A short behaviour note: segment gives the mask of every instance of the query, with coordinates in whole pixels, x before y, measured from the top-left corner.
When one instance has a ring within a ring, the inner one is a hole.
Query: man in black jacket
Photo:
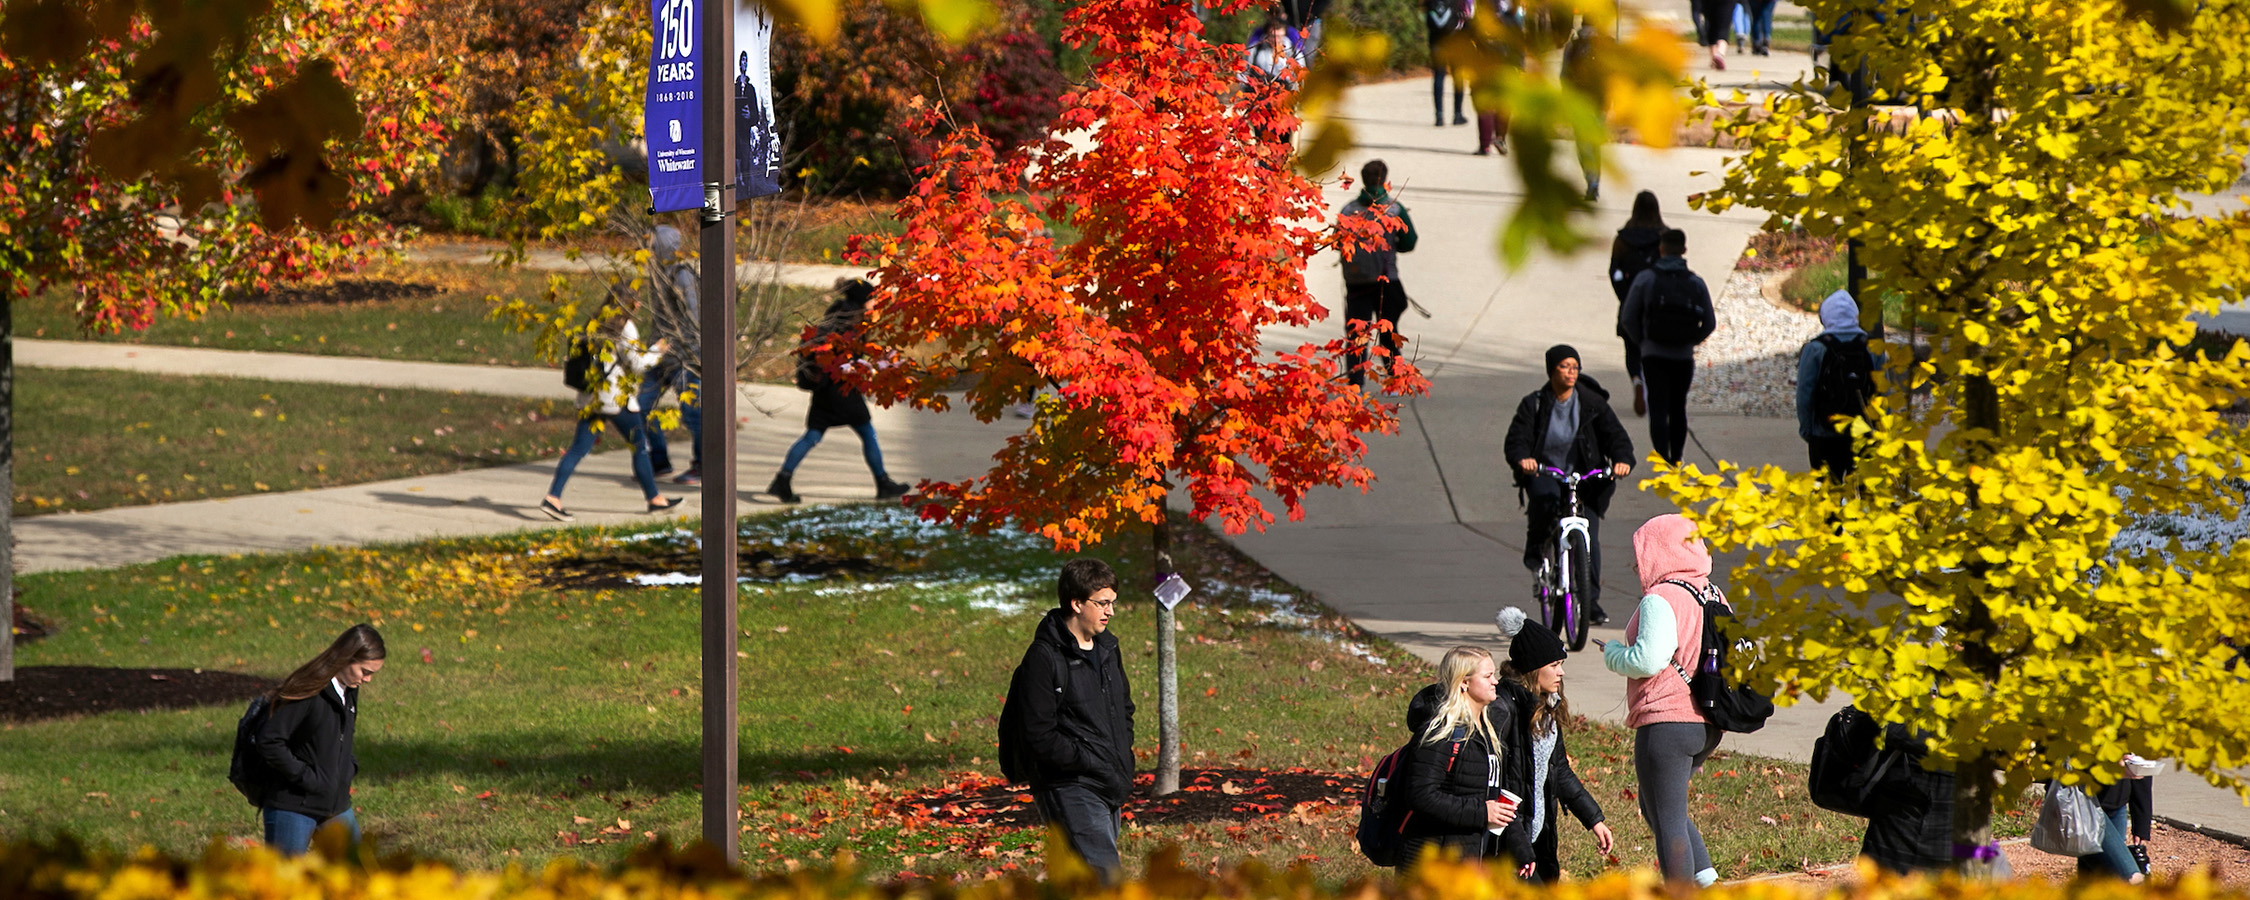
[[[1546,352],[1547,385],[1523,398],[1510,424],[1504,443],[1505,458],[1513,464],[1517,484],[1529,494],[1529,505],[1524,564],[1535,571],[1545,556],[1562,503],[1562,481],[1542,470],[1551,467],[1578,474],[1606,468],[1616,480],[1629,475],[1634,451],[1628,434],[1607,403],[1608,394],[1593,379],[1581,377],[1577,351],[1568,345],[1556,345]],[[1608,620],[1600,604],[1600,554],[1599,525],[1614,491],[1615,480],[1590,482],[1580,485],[1580,497],[1589,522],[1589,571],[1592,577],[1586,589],[1590,624],[1605,624]]]
[[[1116,575],[1100,560],[1078,559],[1065,563],[1057,580],[1059,607],[1048,612],[1012,678],[1008,704],[1021,703],[1020,734],[1002,739],[1018,738],[1031,766],[1027,774],[1041,819],[1064,832],[1071,848],[1111,884],[1123,873],[1117,848],[1121,807],[1130,792],[1134,774],[1133,704],[1116,637],[1106,630],[1117,606]]]

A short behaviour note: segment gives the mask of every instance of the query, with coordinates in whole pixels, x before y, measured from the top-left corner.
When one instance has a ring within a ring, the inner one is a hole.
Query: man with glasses
[[[1116,574],[1100,560],[1078,559],[1064,563],[1057,582],[1059,606],[1045,615],[1013,676],[1000,724],[1000,754],[1003,771],[1013,783],[1029,783],[1042,821],[1062,831],[1072,849],[1108,883],[1115,884],[1123,872],[1117,847],[1122,804],[1131,790],[1135,766],[1132,699],[1117,640],[1107,629],[1116,611]]]
[[[1608,394],[1592,378],[1583,376],[1577,352],[1569,345],[1556,345],[1545,352],[1547,383],[1521,400],[1504,440],[1505,458],[1511,462],[1518,488],[1529,496],[1524,564],[1535,571],[1542,562],[1560,512],[1563,488],[1559,479],[1543,470],[1550,467],[1578,474],[1607,468],[1615,480],[1630,474],[1634,451],[1628,434],[1607,403]],[[1616,481],[1583,482],[1578,491],[1588,518],[1589,583],[1586,587],[1589,624],[1604,625],[1608,619],[1600,605],[1600,519],[1606,512]]]

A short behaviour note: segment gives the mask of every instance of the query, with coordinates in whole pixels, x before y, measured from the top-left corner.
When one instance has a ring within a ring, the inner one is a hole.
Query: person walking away
[[[1950,772],[1924,769],[1929,734],[1909,731],[1904,725],[1893,723],[1884,728],[1881,753],[1893,754],[1879,782],[1869,790],[1866,799],[1868,823],[1859,852],[1893,874],[1939,873],[1953,866],[1951,828],[1954,775]]]
[[[1687,673],[1699,663],[1703,624],[1698,592],[1711,592],[1709,552],[1690,521],[1673,513],[1650,518],[1634,535],[1635,560],[1645,595],[1626,626],[1626,641],[1602,646],[1605,667],[1627,678],[1627,726],[1635,731],[1633,754],[1640,810],[1654,837],[1660,870],[1668,882],[1708,887],[1719,879],[1699,831],[1688,812],[1689,780],[1718,745],[1723,731],[1706,723],[1693,702]]]
[[[1440,658],[1437,683],[1422,688],[1410,702],[1406,723],[1416,736],[1404,775],[1409,812],[1402,827],[1400,872],[1412,871],[1425,853],[1450,853],[1464,860],[1504,857],[1512,869],[1533,858],[1528,834],[1510,825],[1518,821],[1521,798],[1530,794],[1529,747],[1510,743],[1522,734],[1515,729],[1516,713],[1512,701],[1502,698],[1495,662],[1488,651],[1472,646],[1457,646]]]
[[[1696,347],[1714,332],[1717,320],[1705,281],[1688,269],[1684,257],[1686,242],[1684,231],[1667,229],[1659,242],[1660,258],[1636,278],[1619,314],[1628,340],[1639,345],[1649,406],[1649,427],[1652,449],[1669,464],[1679,465],[1687,436],[1686,403],[1694,375]]]
[[[1726,69],[1725,57],[1727,44],[1732,38],[1736,0],[1691,0],[1697,15],[1698,43],[1707,49],[1711,68],[1722,71]]]
[[[2153,810],[2151,777],[2130,776],[2106,786],[2094,796],[2095,802],[2103,812],[2106,823],[2100,852],[2077,858],[2077,872],[2082,876],[2112,875],[2134,885],[2143,883],[2147,876],[2143,863],[2146,851],[2137,856],[2128,842],[2128,834],[2144,845],[2151,837]]]
[[[652,371],[642,381],[637,403],[643,412],[653,412],[665,390],[675,391],[680,399],[681,423],[690,435],[692,459],[689,468],[672,482],[690,486],[701,482],[701,448],[700,380],[696,370],[700,355],[699,286],[694,268],[677,259],[683,234],[670,225],[658,225],[651,243],[650,294],[654,311],[652,331],[669,346]],[[673,472],[668,443],[662,427],[646,428],[653,475],[660,477]]]
[[[798,349],[797,385],[813,393],[803,433],[787,452],[782,466],[766,490],[785,503],[799,503],[802,498],[793,491],[793,472],[831,427],[848,426],[862,442],[863,457],[874,480],[878,501],[904,497],[909,488],[888,478],[878,440],[865,399],[857,390],[839,381],[812,356],[813,351],[839,336],[850,337],[860,325],[874,288],[864,279],[847,279],[839,285],[841,296],[828,307],[812,338]]]
[[[1609,620],[1600,603],[1600,526],[1618,481],[1630,473],[1634,451],[1628,434],[1607,403],[1607,393],[1589,377],[1581,375],[1577,351],[1567,345],[1556,345],[1545,353],[1548,384],[1522,398],[1504,439],[1504,455],[1514,463],[1514,479],[1529,498],[1524,564],[1535,572],[1544,562],[1562,511],[1562,481],[1542,469],[1548,466],[1575,473],[1607,469],[1613,480],[1582,483],[1579,493],[1588,523],[1589,582],[1586,586],[1587,622],[1600,626]]]
[[[360,829],[352,799],[352,784],[359,767],[354,748],[359,690],[383,668],[386,650],[380,633],[364,622],[346,629],[322,652],[296,669],[268,694],[270,714],[258,729],[252,746],[272,782],[261,811],[265,842],[287,857],[305,854],[316,831],[333,823],[345,828],[352,847],[359,843]]]
[[[1606,129],[1606,85],[1604,75],[1591,64],[1599,51],[1597,46],[1608,39],[1590,24],[1583,24],[1572,34],[1563,51],[1560,68],[1562,81],[1589,99]],[[1607,134],[1577,134],[1575,127],[1572,138],[1586,185],[1584,199],[1591,204],[1599,199],[1602,158],[1601,150],[1607,139]]]
[[[1499,109],[1486,109],[1480,102],[1480,97],[1472,90],[1470,103],[1477,108],[1478,143],[1474,156],[1507,155],[1509,120]],[[1513,0],[1499,0],[1492,6],[1494,13],[1503,24],[1520,31],[1524,25],[1524,12],[1521,5]],[[1506,66],[1521,70],[1525,62],[1521,48],[1512,42],[1505,42],[1487,46],[1487,50],[1498,55]],[[1472,19],[1479,9],[1473,2],[1470,7]]]
[[[1064,564],[1057,579],[1058,607],[1046,613],[1012,677],[1007,704],[1020,707],[1022,747],[1030,762],[1028,777],[1037,810],[1046,825],[1060,829],[1071,850],[1099,873],[1106,884],[1115,884],[1123,873],[1117,845],[1121,822],[1121,806],[1131,791],[1134,774],[1133,702],[1117,639],[1108,628],[1116,611],[1116,575],[1108,565],[1095,559],[1074,559]]]
[[[1797,369],[1796,404],[1799,434],[1806,444],[1811,468],[1825,472],[1830,483],[1839,482],[1856,469],[1856,457],[1850,432],[1838,424],[1837,417],[1858,418],[1873,395],[1875,360],[1869,349],[1868,335],[1859,326],[1859,308],[1848,291],[1839,289],[1823,300],[1820,309],[1821,333],[1802,347]]]
[[[1636,416],[1646,416],[1647,396],[1643,376],[1640,342],[1626,337],[1622,318],[1623,304],[1634,281],[1660,257],[1659,244],[1666,227],[1661,217],[1658,198],[1652,191],[1642,190],[1636,195],[1630,217],[1614,236],[1609,267],[1610,283],[1619,305],[1616,333],[1623,341],[1627,371],[1633,382],[1633,408]]]
[[[1432,91],[1435,125],[1441,127],[1447,124],[1444,101],[1445,87],[1449,73],[1453,75],[1452,108],[1452,125],[1468,124],[1468,120],[1463,112],[1465,85],[1459,73],[1453,71],[1445,61],[1450,54],[1460,51],[1448,47],[1448,41],[1465,29],[1468,23],[1469,9],[1465,0],[1424,0],[1423,11],[1432,69]]]
[[[655,513],[673,510],[682,501],[662,496],[657,486],[645,433],[645,419],[638,392],[638,378],[653,366],[669,346],[662,338],[652,347],[642,348],[633,318],[639,307],[638,297],[613,293],[595,313],[596,329],[612,343],[615,361],[602,366],[603,376],[591,389],[578,392],[577,403],[580,413],[572,443],[559,462],[549,490],[540,503],[540,510],[557,521],[573,521],[575,516],[562,506],[563,493],[578,464],[599,442],[595,427],[603,422],[616,429],[631,447],[633,475],[647,502],[646,512]]]
[[[1368,216],[1377,209],[1396,217],[1400,224],[1385,234],[1380,246],[1368,246],[1342,255],[1341,263],[1344,276],[1348,379],[1355,386],[1363,386],[1365,371],[1370,365],[1366,345],[1375,338],[1373,329],[1378,321],[1385,327],[1380,336],[1386,352],[1380,361],[1387,374],[1403,340],[1397,334],[1398,320],[1409,304],[1400,276],[1397,254],[1414,250],[1419,240],[1408,209],[1390,196],[1387,165],[1378,158],[1361,166],[1361,193],[1339,211],[1339,219]]]
[[[1544,885],[1562,879],[1561,840],[1555,829],[1565,807],[1591,832],[1604,855],[1618,843],[1598,803],[1570,766],[1570,749],[1563,744],[1562,725],[1570,719],[1570,701],[1563,696],[1563,660],[1570,655],[1554,632],[1541,628],[1524,628],[1530,617],[1512,605],[1493,617],[1508,640],[1508,665],[1500,671],[1500,692],[1515,701],[1517,722],[1531,748],[1531,817],[1523,832],[1531,836],[1532,861],[1515,873]]]
[[[1749,37],[1752,54],[1759,56],[1770,56],[1772,27],[1777,0],[1742,0],[1747,12]]]

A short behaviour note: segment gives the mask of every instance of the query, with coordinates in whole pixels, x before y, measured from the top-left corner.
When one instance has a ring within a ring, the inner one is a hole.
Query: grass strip
[[[568,403],[436,391],[370,388],[221,377],[162,376],[109,370],[18,368],[14,510],[16,515],[98,509],[360,483],[521,462],[559,455],[572,437],[574,411]]]

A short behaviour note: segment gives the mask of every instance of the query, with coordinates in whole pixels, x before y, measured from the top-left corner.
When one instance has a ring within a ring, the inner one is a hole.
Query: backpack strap
[[[1675,585],[1688,592],[1689,596],[1697,602],[1699,609],[1710,602],[1705,596],[1703,591],[1684,581],[1676,579],[1663,579],[1658,583]],[[1670,662],[1672,669],[1686,682],[1692,687],[1692,676],[1683,668],[1679,664],[1675,655]],[[1701,649],[1699,636],[1698,656],[1700,661]]]

